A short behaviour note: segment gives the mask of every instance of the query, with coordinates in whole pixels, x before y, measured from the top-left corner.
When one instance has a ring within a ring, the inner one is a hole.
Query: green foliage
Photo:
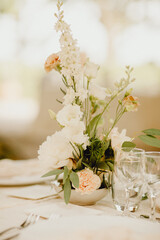
[[[96,166],[97,166],[98,169],[109,170],[110,170],[110,169],[107,163],[103,161],[102,162],[98,162]]]
[[[108,143],[109,141],[109,146],[108,147],[105,151],[105,159],[108,161],[110,161],[114,159],[114,152],[111,146],[111,142],[109,139]]]
[[[91,170],[93,170],[91,166],[84,162],[82,162],[83,165]]]
[[[109,162],[107,162],[108,166],[110,167],[110,171],[113,171],[114,165],[113,163]]]
[[[93,138],[89,141],[91,142],[90,146],[87,146],[87,149],[84,151],[83,162],[87,164],[91,167],[95,167],[96,163],[99,162],[102,157],[103,157],[105,150],[103,147],[102,141],[97,138]]]
[[[65,165],[64,170],[63,183],[64,185],[69,175],[69,171],[67,167]]]
[[[51,171],[50,171],[42,176],[43,177],[47,177],[55,175],[59,175],[59,174],[63,173],[64,170],[62,169],[56,169]]]
[[[137,145],[132,142],[126,141],[122,144],[122,148],[130,148],[130,150],[136,147],[136,146]]]
[[[61,88],[60,87],[61,92],[65,95],[66,95],[66,91],[65,91]]]
[[[151,146],[155,147],[160,148],[160,139],[159,139],[155,136],[160,136],[160,129],[156,129],[152,128],[153,129],[148,129],[141,131],[147,135],[142,135],[138,136],[141,140],[142,141],[146,144],[150,146]]]
[[[70,143],[73,148],[74,152],[72,152],[75,159],[76,160],[78,160],[80,158],[81,154],[81,150],[80,146],[79,146],[75,144],[75,145],[71,143],[73,142],[70,142]],[[79,151],[79,152],[78,153],[78,151]]]
[[[142,132],[148,135],[156,136],[160,136],[160,129],[149,129],[142,131]]]
[[[154,136],[144,135],[140,135],[139,138],[146,144],[150,146],[151,146],[155,147],[160,148],[160,139],[155,138]]]
[[[76,174],[73,170],[70,175],[70,179],[74,187],[79,188],[79,178],[77,174],[77,172]]]
[[[64,186],[63,190],[64,188],[64,199],[66,204],[68,204],[70,199],[71,191],[71,185],[69,177],[68,177],[65,182]]]
[[[97,123],[100,119],[101,118],[101,114],[99,114],[95,116],[90,122],[87,127],[86,132],[86,134],[87,132],[89,136],[92,137],[94,136],[95,131],[95,127]]]
[[[82,163],[82,159],[83,158],[79,159],[76,165],[76,170],[82,170],[83,168]]]
[[[99,108],[99,104],[98,106],[96,99],[92,96],[90,96],[90,99],[89,97],[91,104],[91,113],[93,116],[94,112],[95,114],[96,112]]]
[[[112,147],[111,149],[111,144],[110,140],[106,141],[107,140],[100,140],[97,138],[93,138],[90,140],[91,142],[90,146],[87,146],[87,149],[84,151],[83,156],[82,164],[86,167],[96,172],[99,169],[107,171],[112,171],[113,167],[113,163],[114,153]]]

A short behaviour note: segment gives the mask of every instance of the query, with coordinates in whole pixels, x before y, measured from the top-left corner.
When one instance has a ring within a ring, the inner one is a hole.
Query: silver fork
[[[27,227],[28,226],[35,223],[39,220],[40,216],[38,215],[33,214],[35,213],[31,213],[26,219],[20,226],[11,227],[1,232],[0,233],[0,237],[5,234],[14,229],[20,230]]]

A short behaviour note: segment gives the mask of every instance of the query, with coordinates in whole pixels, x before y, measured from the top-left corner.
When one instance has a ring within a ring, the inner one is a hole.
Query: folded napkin
[[[29,176],[38,175],[40,176],[45,173],[44,170],[44,164],[42,167],[42,162],[37,159],[22,160],[18,160],[14,161],[14,160],[5,159],[0,161],[0,179],[11,178],[18,176]]]
[[[46,185],[33,185],[35,186],[22,187],[24,188],[9,189],[7,195],[11,197],[23,199],[30,200],[39,200],[44,199],[50,197],[56,197],[57,195],[56,191],[50,186]]]

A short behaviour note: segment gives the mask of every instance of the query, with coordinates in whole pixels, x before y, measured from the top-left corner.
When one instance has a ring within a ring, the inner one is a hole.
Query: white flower
[[[76,96],[79,97],[80,101],[85,102],[83,101],[87,98],[88,90],[85,89],[81,87],[78,87],[77,90]]]
[[[96,78],[99,67],[100,66],[96,64],[89,61],[88,61],[85,66],[84,71],[84,75],[89,78]]]
[[[74,99],[75,101],[76,94],[72,87],[68,87],[70,88],[67,88],[66,95],[62,98],[64,98],[64,100],[63,104],[66,105],[73,103]]]
[[[127,141],[131,141],[131,138],[126,136],[126,129],[123,129],[120,134],[118,131],[118,128],[116,127],[114,128],[113,128],[109,135],[109,137],[111,140],[111,145],[114,150],[117,148],[121,148],[121,147],[123,143],[123,142]]]
[[[61,32],[60,43],[61,50],[59,53],[60,63],[61,69],[62,67],[61,72],[65,77],[69,86],[73,86],[75,84],[79,81],[81,81],[82,75],[82,69],[80,56],[80,52],[78,47],[77,46],[77,41],[74,39],[73,38],[71,32],[70,27],[63,19],[63,10],[62,12],[59,8],[58,10],[58,14],[57,16],[58,20],[55,26],[56,31],[60,31]],[[74,80],[74,84],[73,82]]]
[[[98,85],[92,82],[90,84],[89,94],[93,96],[99,100],[104,100],[108,95],[106,92],[106,88],[101,87]]]
[[[80,145],[83,144],[82,146],[85,150],[86,148],[86,146],[89,145],[89,139],[88,135],[84,134],[85,129],[85,125],[84,122],[78,120],[74,120],[76,121],[73,121],[71,126],[66,127],[65,126],[62,130],[64,134],[69,141],[73,143],[80,144]]]
[[[60,125],[65,126],[71,126],[72,124],[75,120],[79,120],[81,119],[83,114],[80,110],[80,106],[76,105],[73,105],[69,104],[65,106],[57,113],[57,118],[56,118]]]
[[[55,168],[59,168],[65,166],[67,166],[71,168],[71,163],[69,159],[70,158],[72,157],[72,153],[73,149],[68,140],[65,136],[62,131],[58,131],[60,132],[57,132],[53,135],[52,136],[48,136],[46,140],[40,147],[38,151],[39,157],[38,155],[39,160],[44,161],[44,165],[45,167],[54,169]]]
[[[68,32],[66,31],[71,31],[70,28],[70,27],[66,22],[62,21],[63,22],[58,21],[55,25],[55,29],[58,33],[58,31],[62,31],[63,33],[63,31]]]

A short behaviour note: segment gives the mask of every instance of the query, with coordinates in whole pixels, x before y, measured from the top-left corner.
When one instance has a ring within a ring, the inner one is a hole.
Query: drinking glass
[[[156,152],[147,152],[145,153],[144,166],[144,176],[147,184],[148,190],[150,196],[151,206],[151,210],[150,219],[154,221],[155,221],[155,206],[156,198],[160,193],[160,152]]]
[[[140,201],[142,193],[141,189],[142,189],[143,182],[142,173],[143,160],[144,150],[140,149],[135,149],[131,150],[130,148],[124,148],[120,149],[116,150],[115,158],[115,162],[113,175],[112,190],[112,195],[115,206],[118,210],[123,211],[124,215],[129,215],[129,211],[131,210],[135,211],[138,207],[138,205]],[[118,187],[121,187],[121,189],[124,189],[125,194],[119,191],[120,196],[118,196],[118,200],[120,200],[120,201],[125,198],[125,203],[120,202],[118,208],[117,200],[117,196],[115,195]],[[137,206],[136,206],[132,208],[132,204],[130,204],[130,200],[131,198],[135,200]]]
[[[121,212],[124,212],[126,203],[126,194],[124,184],[120,182],[118,177],[117,177],[115,172],[113,172],[112,181],[112,197],[114,205],[117,210]],[[139,207],[139,205],[141,201],[143,194],[143,184],[141,181],[134,183],[133,189],[130,189],[129,192],[129,197],[128,210],[131,212],[136,212]]]

